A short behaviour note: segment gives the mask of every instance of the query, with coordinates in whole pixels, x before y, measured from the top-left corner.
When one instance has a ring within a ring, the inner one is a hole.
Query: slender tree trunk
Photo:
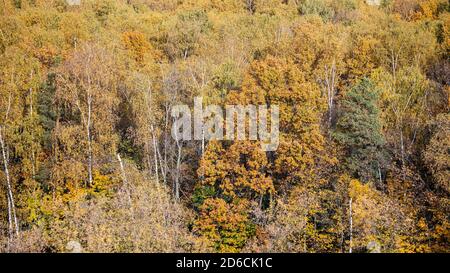
[[[31,151],[32,179],[34,180],[36,176],[36,157],[34,147],[33,148],[34,142],[34,133],[31,129],[31,136],[32,142]],[[30,119],[33,120],[33,96],[33,89],[31,86],[29,90],[30,92],[30,111],[29,116],[30,114]],[[33,71],[31,71],[30,74],[30,82],[33,78]]]
[[[4,128],[0,126],[0,146],[2,151],[2,155],[4,171],[6,178],[7,189],[8,205],[8,215],[10,234],[10,238],[12,238],[13,230],[14,229],[15,234],[18,238],[19,234],[19,229],[16,215],[14,199],[9,171],[8,164],[8,160],[6,150],[6,146],[4,141],[3,132]]]
[[[162,180],[163,178],[163,183],[166,184],[167,182],[167,178],[165,168],[163,163],[163,159],[161,153],[159,149],[156,149],[157,155],[159,159],[159,167],[161,172]]]
[[[152,172],[153,168],[152,167],[152,161],[150,157],[151,145],[148,139],[146,139],[145,142],[144,147],[145,145],[145,158],[146,156],[147,169],[149,177],[152,177],[153,173]]]
[[[89,94],[88,97],[88,108],[87,129],[88,150],[88,176],[89,185],[92,185],[93,179],[93,173],[92,175],[93,170],[92,147],[91,130],[90,132],[91,124],[91,120],[92,102],[92,98]]]
[[[204,128],[202,128],[202,135],[201,150],[201,155],[200,159],[204,157],[203,156],[205,151],[205,141]],[[202,182],[204,178],[204,177],[203,170],[199,177]]]
[[[325,74],[326,74],[325,78],[325,82],[327,94],[328,114],[328,120],[330,127],[331,125],[332,118],[334,103],[334,98],[336,91],[335,85],[336,77],[336,67],[334,59],[331,66],[329,69],[326,65],[325,70]]]
[[[13,235],[13,222],[12,211],[11,209],[12,207],[9,196],[9,193],[7,193],[8,212],[8,248],[8,252],[9,252],[12,241]]]
[[[175,196],[176,200],[179,200],[180,198],[180,186],[181,172],[180,167],[181,169],[181,160],[182,146],[178,138],[178,134],[177,132],[175,133],[176,137],[176,144],[178,149],[177,156],[176,167],[175,184]]]
[[[202,137],[201,148],[201,152],[202,158],[205,150],[205,141],[204,128],[202,128]]]
[[[383,184],[382,181],[382,175],[380,165],[378,162],[378,173],[380,186],[381,188]]]
[[[159,183],[159,179],[158,158],[158,148],[155,134],[153,124],[151,127],[152,133],[153,151],[155,170],[155,176],[157,183]]]
[[[131,194],[129,185],[125,171],[124,165],[120,155],[121,154],[117,153],[117,159],[118,159],[121,171],[122,177],[124,184],[125,189],[126,189],[128,201],[130,207],[132,210],[132,207]]]
[[[139,227],[135,224],[135,212],[133,206],[131,195],[131,190],[130,185],[127,178],[123,162],[119,153],[117,153],[117,157],[121,171],[125,191],[127,196],[127,200],[131,215],[132,223],[131,227],[132,229],[132,235],[134,239],[132,240],[137,243],[137,238],[138,234],[137,230]]]
[[[353,236],[353,227],[352,210],[352,198],[350,198],[349,201],[349,223],[350,227],[349,244],[349,253],[353,253],[352,252],[353,241],[352,243]]]
[[[164,164],[164,180],[166,183],[166,177],[169,172],[168,169],[168,152],[169,140],[168,136],[169,118],[169,112],[170,107],[168,103],[166,103],[165,115],[165,119],[164,138],[164,148],[163,152],[164,160],[160,160],[161,165]]]
[[[404,142],[403,131],[401,127],[400,126],[399,132],[400,130],[400,144],[401,154],[401,158],[402,166],[404,166],[405,160]]]
[[[398,64],[398,54],[395,54],[393,50],[391,48],[391,59],[392,73],[394,81],[394,84],[396,81],[396,72]]]
[[[328,111],[328,126],[331,126],[332,119],[333,115],[334,105],[334,98],[336,94],[336,64],[334,58],[330,66],[326,65],[324,67],[324,73],[323,78],[319,79],[321,84],[322,90],[322,95],[326,96]]]
[[[150,126],[149,129],[149,133],[151,136],[153,148],[154,165],[155,177],[157,183],[159,184],[159,174],[158,159],[157,148],[158,150],[157,143],[153,124],[152,97],[152,87],[151,82],[152,81],[148,80],[148,86],[146,94],[144,95],[146,107],[147,107],[147,112],[148,122]],[[150,162],[150,147],[148,150],[147,158],[148,156],[149,171],[151,171]]]

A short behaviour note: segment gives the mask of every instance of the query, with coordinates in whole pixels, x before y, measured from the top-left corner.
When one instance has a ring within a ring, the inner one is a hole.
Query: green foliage
[[[54,102],[56,89],[55,82],[55,74],[49,74],[47,81],[44,82],[41,87],[41,94],[38,98],[37,112],[39,116],[40,122],[42,126],[44,131],[42,139],[43,143],[43,147],[47,150],[51,150],[51,135],[54,128],[56,124],[56,120],[57,116],[55,107]]]
[[[211,198],[215,196],[217,196],[215,187],[213,186],[206,185],[198,187],[197,187],[192,195],[192,204],[194,208],[199,209],[199,207],[203,204],[206,199]]]
[[[100,22],[105,23],[105,22],[108,18],[109,15],[114,12],[115,8],[114,2],[110,0],[98,0],[100,1],[95,1],[93,5],[93,12],[94,10],[96,16]]]
[[[357,2],[353,0],[337,0],[339,1],[321,0],[317,1],[311,0],[302,0],[299,4],[298,10],[300,14],[305,15],[317,15],[321,17],[324,22],[332,21],[338,19],[338,20],[347,13],[356,9],[357,5]]]
[[[383,146],[385,143],[384,137],[381,131],[381,125],[379,119],[379,110],[377,105],[379,93],[371,81],[367,79],[363,79],[349,90],[341,101],[340,108],[340,112],[335,131],[333,135],[336,140],[345,150],[345,168],[351,173],[365,181],[378,179],[378,170],[384,163],[384,155]]]
[[[300,3],[299,10],[300,13],[305,15],[308,14],[316,14],[320,16],[325,21],[329,21],[333,18],[334,14],[334,10],[331,7],[327,6],[326,1],[317,1],[305,0]]]

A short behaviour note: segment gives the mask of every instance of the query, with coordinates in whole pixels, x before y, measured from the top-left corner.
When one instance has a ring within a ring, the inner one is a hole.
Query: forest
[[[10,0],[1,0],[0,10],[0,252],[220,252],[268,253],[450,252],[450,1],[445,0]],[[264,151],[256,140],[182,140],[172,138],[171,131],[174,120],[170,110],[177,104],[187,105],[192,109],[195,97],[202,96],[204,105],[279,105],[279,145],[275,151]]]

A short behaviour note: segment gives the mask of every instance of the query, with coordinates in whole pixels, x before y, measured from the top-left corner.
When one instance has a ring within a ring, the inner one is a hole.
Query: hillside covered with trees
[[[450,61],[450,2],[446,0],[382,0],[378,6],[359,0],[82,0],[80,5],[70,5],[64,0],[2,0],[0,8],[0,252],[428,252],[450,252]],[[171,138],[172,106],[180,104],[192,105],[195,96],[202,96],[204,105],[260,104],[280,105],[280,141],[277,151],[262,151],[258,141],[182,141]]]

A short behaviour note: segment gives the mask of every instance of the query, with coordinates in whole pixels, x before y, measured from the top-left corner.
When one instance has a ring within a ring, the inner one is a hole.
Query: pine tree
[[[338,118],[334,135],[335,140],[341,145],[345,153],[344,166],[350,173],[364,181],[380,179],[381,168],[384,162],[385,158],[383,147],[385,141],[381,129],[381,125],[379,119],[379,111],[377,105],[378,94],[372,82],[364,78],[349,91],[342,100],[340,106],[340,114]]]

